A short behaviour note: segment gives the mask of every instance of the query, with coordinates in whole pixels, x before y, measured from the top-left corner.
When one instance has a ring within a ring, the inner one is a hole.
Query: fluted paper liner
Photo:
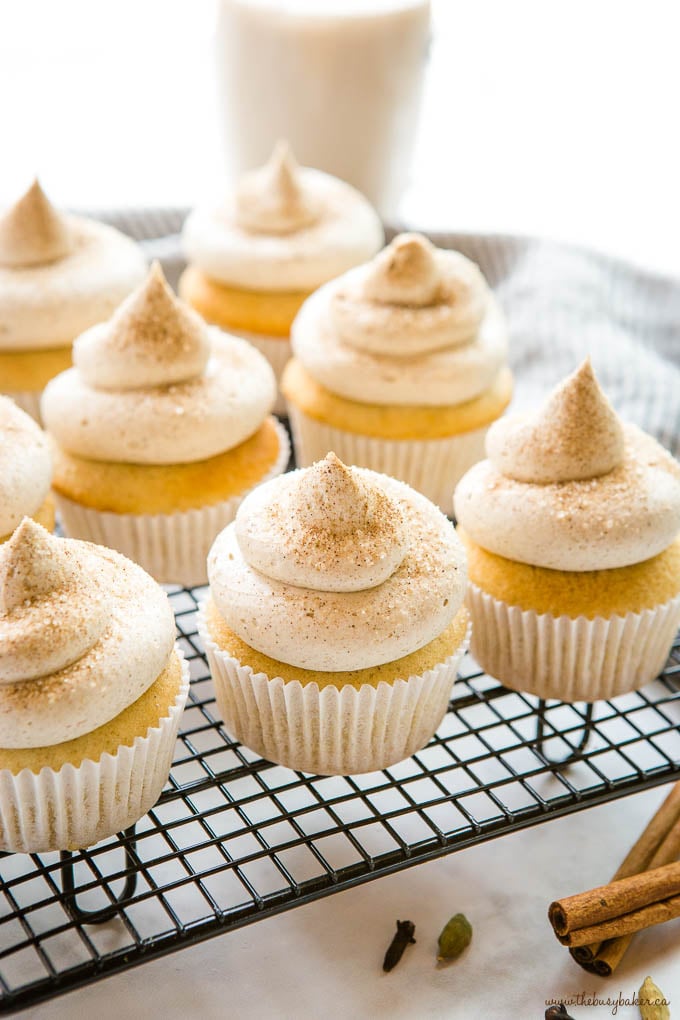
[[[81,848],[92,845],[130,826],[147,812],[157,800],[168,778],[181,716],[189,691],[189,667],[180,650],[174,649],[182,661],[182,683],[168,714],[130,746],[121,746],[115,755],[104,753],[97,762],[87,758],[77,766],[67,763],[57,771],[45,766],[38,775],[27,768],[15,775],[8,769],[0,769],[0,850],[29,853]]]
[[[87,540],[117,550],[140,565],[160,583],[174,583],[189,587],[206,584],[207,580],[207,556],[214,539],[234,518],[241,502],[250,489],[214,505],[171,514],[123,514],[101,511],[77,503],[56,492],[55,496],[65,534],[70,537]],[[281,474],[286,468],[290,453],[290,446],[286,430],[277,421],[276,428],[279,439],[279,452],[275,464],[262,478],[259,484]]]
[[[367,468],[390,475],[406,483],[429,498],[449,517],[453,510],[453,491],[460,478],[476,463],[485,457],[484,443],[488,427],[438,439],[406,440],[383,439],[349,432],[313,419],[289,402],[288,406],[297,465],[301,467],[308,466],[326,456],[332,450],[344,463]]]
[[[590,619],[536,613],[498,600],[469,582],[466,600],[472,619],[471,652],[481,667],[508,687],[546,699],[557,699],[564,702],[605,700],[638,689],[658,676],[665,666],[671,646],[680,625],[680,596],[656,607],[637,613]]]
[[[8,392],[4,394],[13,400],[18,406],[32,417],[38,424],[42,426],[42,420],[40,410],[40,403],[43,390],[38,391],[20,391]]]
[[[274,372],[277,385],[277,398],[273,410],[275,414],[287,414],[286,401],[280,391],[280,382],[285,366],[292,356],[291,342],[285,337],[273,337],[268,335],[253,333],[241,330],[229,330],[234,334],[246,340],[260,352],[268,361]]]
[[[389,683],[382,681],[376,687],[366,684],[358,688],[329,686],[321,690],[316,683],[302,684],[256,673],[223,650],[210,638],[202,605],[199,610],[198,623],[214,683],[218,707],[230,734],[264,758],[290,768],[319,775],[361,774],[385,768],[410,756],[428,743],[446,713],[458,667],[467,647],[469,632],[453,654],[440,664],[420,675]]]

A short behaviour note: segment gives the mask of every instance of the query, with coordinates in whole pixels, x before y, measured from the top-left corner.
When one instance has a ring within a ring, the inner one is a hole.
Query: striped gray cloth
[[[600,382],[623,419],[636,423],[655,436],[678,457],[680,453],[680,280],[658,276],[611,257],[569,245],[526,237],[445,233],[430,235],[437,245],[456,248],[478,263],[504,308],[510,328],[510,361],[516,377],[515,408],[537,404],[548,389],[571,371],[590,353]],[[186,209],[151,209],[97,214],[142,242],[150,258],[160,258],[169,279],[174,285],[183,266],[179,236]]]

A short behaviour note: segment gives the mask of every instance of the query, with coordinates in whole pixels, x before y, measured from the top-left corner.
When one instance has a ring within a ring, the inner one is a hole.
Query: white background
[[[680,1012],[679,921],[640,937],[616,977],[604,984],[582,974],[555,943],[544,916],[550,898],[606,881],[663,794],[656,791],[485,845],[300,909],[83,990],[31,1013],[46,1020],[76,1016],[118,1017],[357,1018],[478,1018],[530,1020],[543,1016],[543,999],[579,991],[630,995],[650,971]],[[675,2],[606,0],[435,0],[436,35],[411,188],[401,211],[410,224],[421,227],[535,233],[587,243],[676,275],[680,272],[677,131],[680,72]],[[0,2],[0,204],[11,200],[37,171],[57,204],[84,207],[189,204],[222,181],[212,70],[213,4],[207,0],[118,0],[110,5],[86,0]],[[473,947],[457,967],[437,972],[432,964],[436,934],[448,916],[462,908],[476,926]],[[381,975],[380,959],[398,916],[413,916],[419,941],[392,976]],[[611,1016],[611,1009],[572,1007],[574,1018]],[[620,1008],[618,1017],[638,1017],[637,1009]]]
[[[678,4],[670,0],[434,0],[435,39],[411,189],[402,209],[411,224],[424,227],[535,233],[586,242],[672,273],[680,272],[677,237],[680,232],[678,113],[680,83]],[[8,202],[38,170],[56,203],[86,207],[145,204],[191,204],[202,192],[219,190],[222,172],[213,73],[213,0],[121,0],[108,4],[86,0],[7,0],[0,4],[0,202]]]

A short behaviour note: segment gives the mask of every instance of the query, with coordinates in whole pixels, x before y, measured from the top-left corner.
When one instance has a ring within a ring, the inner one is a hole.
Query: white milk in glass
[[[220,0],[217,30],[217,68],[227,165],[232,176],[264,163],[278,138],[288,139],[299,162],[334,174],[357,186],[386,216],[393,212],[407,184],[419,110],[430,29],[430,0]]]

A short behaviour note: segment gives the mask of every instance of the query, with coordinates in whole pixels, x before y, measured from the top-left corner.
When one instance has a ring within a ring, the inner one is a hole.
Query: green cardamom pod
[[[462,913],[458,913],[447,922],[438,939],[438,961],[447,961],[457,959],[469,945],[472,938],[472,927],[467,919]]]
[[[670,1020],[670,1011],[664,995],[649,975],[644,981],[639,990],[638,996],[640,1013],[642,1020]]]

